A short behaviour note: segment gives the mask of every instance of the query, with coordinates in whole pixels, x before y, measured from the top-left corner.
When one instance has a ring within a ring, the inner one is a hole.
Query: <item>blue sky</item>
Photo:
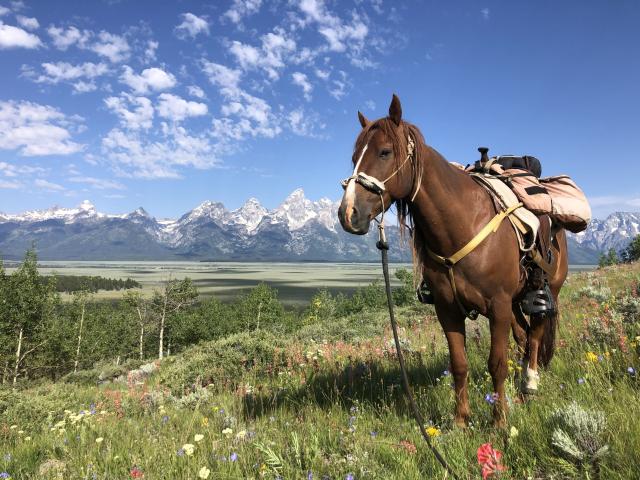
[[[217,200],[234,209],[253,196],[272,209],[299,186],[310,199],[341,197],[338,181],[349,173],[352,146],[359,129],[356,113],[359,108],[371,119],[385,115],[393,91],[401,97],[405,118],[417,124],[430,144],[452,161],[467,163],[477,159],[476,146],[488,145],[493,153],[533,154],[542,159],[544,174],[568,173],[585,189],[599,218],[614,210],[640,211],[640,133],[640,4],[635,1],[542,1],[238,0],[208,2],[139,0],[65,2],[0,0],[0,211],[12,213],[54,205],[73,206],[88,198],[103,212],[127,212],[141,205],[157,217],[176,217],[205,200]]]

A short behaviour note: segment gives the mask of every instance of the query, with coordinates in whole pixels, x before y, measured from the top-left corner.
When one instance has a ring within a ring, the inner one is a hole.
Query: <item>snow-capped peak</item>
[[[258,200],[252,197],[247,200],[243,206],[231,212],[228,218],[228,222],[231,223],[245,226],[247,232],[249,233],[254,231],[268,212],[266,208],[262,206]]]

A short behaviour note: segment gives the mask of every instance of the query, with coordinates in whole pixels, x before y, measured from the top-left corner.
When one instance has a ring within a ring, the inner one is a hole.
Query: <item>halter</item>
[[[384,218],[385,208],[383,195],[386,190],[385,184],[397,174],[403,168],[406,163],[414,158],[415,143],[409,134],[407,137],[407,155],[405,159],[399,167],[385,179],[381,181],[373,176],[357,171],[368,147],[368,144],[364,147],[357,163],[351,176],[341,181],[342,188],[346,190],[352,180],[359,184],[368,191],[380,196],[382,207],[381,218],[378,223],[382,225]],[[412,203],[421,187],[420,182],[417,182],[416,188],[411,198]]]

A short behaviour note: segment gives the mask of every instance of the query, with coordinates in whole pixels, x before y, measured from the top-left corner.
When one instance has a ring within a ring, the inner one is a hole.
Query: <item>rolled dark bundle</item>
[[[497,161],[505,170],[510,169],[519,169],[528,171],[534,174],[537,178],[541,177],[542,170],[541,163],[535,156],[524,156],[504,155],[498,157]]]

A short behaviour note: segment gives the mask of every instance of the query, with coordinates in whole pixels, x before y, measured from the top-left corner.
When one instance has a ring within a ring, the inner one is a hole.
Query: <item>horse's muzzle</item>
[[[363,235],[369,231],[370,223],[370,212],[363,212],[355,205],[348,208],[344,201],[343,201],[338,210],[338,218],[343,229],[347,232],[352,234]]]

